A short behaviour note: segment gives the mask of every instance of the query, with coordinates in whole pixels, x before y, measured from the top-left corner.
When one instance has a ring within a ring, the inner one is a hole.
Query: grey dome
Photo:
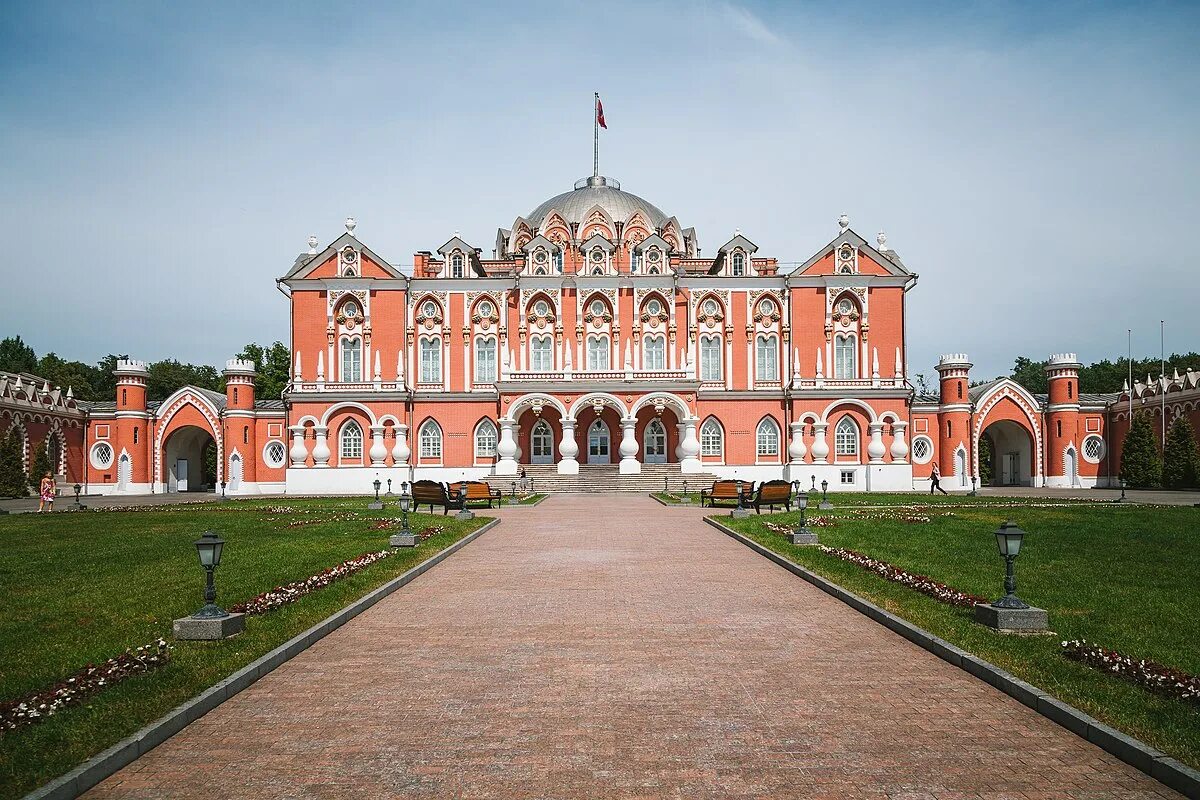
[[[637,195],[621,191],[619,182],[613,179],[597,176],[579,180],[572,191],[563,193],[544,201],[525,218],[534,230],[539,229],[545,216],[552,210],[559,212],[569,223],[581,223],[588,210],[597,205],[604,209],[615,222],[625,222],[636,212],[640,211],[654,228],[660,228],[668,218],[660,209]]]

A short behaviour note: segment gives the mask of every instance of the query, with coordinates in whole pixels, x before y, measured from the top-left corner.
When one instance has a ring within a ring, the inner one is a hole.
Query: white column
[[[304,426],[293,426],[289,428],[292,435],[292,445],[289,452],[292,468],[305,468],[308,452],[304,437],[305,435],[305,430]]]
[[[905,430],[908,424],[904,422],[892,422],[893,434],[893,440],[890,449],[891,454],[894,462],[906,461],[909,449],[905,439]]]
[[[395,441],[391,453],[393,461],[393,466],[407,466],[411,454],[411,450],[407,441],[408,426],[404,424],[398,424],[394,426]]]
[[[575,419],[562,419],[562,436],[559,446],[559,450],[561,458],[557,470],[559,474],[579,474],[579,464],[576,458],[579,449],[575,437]]]
[[[791,441],[788,448],[789,457],[792,464],[802,464],[807,452],[803,439],[804,422],[795,421],[790,423],[791,435]]]
[[[882,437],[882,431],[884,424],[879,422],[869,423],[870,441],[868,445],[867,452],[870,463],[883,463],[883,458],[886,452]]]
[[[636,474],[641,472],[641,465],[636,458],[638,451],[635,429],[637,422],[636,418],[627,417],[620,420],[622,435],[619,451],[621,458],[619,469],[619,474]]]
[[[813,463],[818,464],[826,464],[829,451],[829,447],[826,437],[828,423],[820,423],[814,423],[814,441],[811,450],[813,457]]]
[[[501,418],[498,420],[500,427],[500,434],[497,446],[497,452],[498,460],[495,466],[495,475],[518,475],[518,465],[515,459],[518,450],[514,435],[514,428],[517,421],[507,418]]]
[[[701,446],[697,436],[697,428],[700,418],[689,418],[679,425],[681,436],[680,444],[677,448],[677,454],[680,460],[681,472],[686,474],[703,472],[702,463],[700,458]]]
[[[371,426],[370,430],[371,432],[372,443],[369,452],[369,456],[371,460],[371,466],[385,466],[385,461],[387,454],[387,449],[383,441],[384,430],[383,426]]]
[[[317,426],[313,428],[316,440],[312,453],[314,461],[314,466],[318,468],[327,468],[331,453],[327,441],[327,427],[321,426]]]

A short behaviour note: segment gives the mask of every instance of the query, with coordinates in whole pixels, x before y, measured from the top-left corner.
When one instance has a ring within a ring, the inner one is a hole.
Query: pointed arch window
[[[756,380],[763,381],[775,381],[779,379],[778,362],[778,338],[773,334],[768,335],[761,335],[757,337],[756,354]]]
[[[441,354],[441,339],[429,337],[420,340],[419,348],[420,382],[430,384],[442,382]]]
[[[839,457],[857,457],[859,450],[859,428],[855,421],[849,416],[844,416],[838,423],[835,429],[835,454]]]
[[[355,420],[350,420],[343,425],[340,435],[340,445],[339,449],[340,459],[349,461],[361,460],[363,453],[363,432],[361,427]]]
[[[342,339],[341,366],[342,373],[341,380],[345,382],[358,382],[362,380],[362,340],[358,337],[346,337]]]
[[[554,361],[553,356],[553,339],[549,336],[534,336],[530,342],[531,369],[536,372],[548,372],[553,370]]]
[[[705,381],[722,381],[722,338],[718,335],[706,335],[700,337],[700,380]]]
[[[644,357],[643,369],[648,370],[665,370],[665,339],[662,335],[646,337],[644,341]]]
[[[497,375],[497,342],[495,338],[489,337],[477,337],[475,345],[475,382],[481,384],[495,383]]]
[[[723,431],[716,419],[710,418],[701,427],[700,435],[701,445],[701,455],[709,457],[720,457],[723,453]]]
[[[419,458],[427,460],[442,460],[442,432],[437,422],[431,419],[426,421],[421,427],[418,435],[419,447]]]
[[[474,439],[475,447],[475,456],[478,459],[495,457],[498,437],[496,425],[490,420],[482,420],[477,426]]]
[[[835,365],[835,378],[841,380],[850,380],[857,377],[857,356],[856,337],[852,334],[835,336],[835,351],[834,355]]]
[[[587,347],[587,370],[592,371],[606,371],[610,369],[609,362],[610,346],[608,336],[589,336]]]
[[[779,456],[780,434],[778,424],[770,417],[764,419],[759,423],[756,433],[756,450],[758,458],[770,458]]]

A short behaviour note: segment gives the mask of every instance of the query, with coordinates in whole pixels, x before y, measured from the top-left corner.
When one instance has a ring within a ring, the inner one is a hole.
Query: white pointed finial
[[[844,231],[849,228],[850,220],[849,216],[843,212],[838,219],[838,223],[840,231]]]
[[[42,390],[41,388],[42,393],[47,394],[50,392],[50,387],[47,379],[43,385]]]
[[[318,350],[317,371],[316,380],[323,383],[325,378],[324,371],[324,350]]]
[[[877,235],[876,239],[877,243],[877,249],[881,252],[887,252],[888,249],[887,244],[887,234],[882,230],[880,230]]]
[[[816,377],[821,378],[823,377],[823,355],[821,349],[817,347],[816,364]]]
[[[354,231],[357,225],[356,220],[352,217],[347,217],[344,223],[347,231],[350,235],[355,236]]]
[[[66,394],[67,398],[72,399],[74,398],[73,390],[73,386],[69,386]]]
[[[740,228],[735,228],[734,235],[735,237],[740,236],[741,236],[742,232]]]
[[[460,235],[460,231],[456,229],[453,234],[453,238],[458,238]]]
[[[380,351],[377,349],[374,354],[374,380],[378,381],[382,379]]]
[[[309,248],[308,255],[314,255],[318,252],[316,248],[319,242],[318,238],[314,235],[310,235],[307,241]]]
[[[1127,378],[1123,382],[1123,393],[1129,394],[1130,388],[1129,383]]]
[[[903,375],[903,365],[901,353],[901,349],[897,346],[896,350],[894,371],[896,376],[898,377]]]
[[[294,373],[293,373],[295,380],[302,380],[301,352],[297,351],[295,360]]]

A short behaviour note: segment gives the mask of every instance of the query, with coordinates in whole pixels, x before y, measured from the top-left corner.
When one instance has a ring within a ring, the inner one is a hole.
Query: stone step
[[[668,491],[681,492],[685,481],[690,492],[710,486],[718,477],[709,473],[692,473],[685,475],[679,472],[678,464],[642,464],[642,473],[621,475],[617,465],[580,465],[580,473],[573,475],[558,475],[557,465],[525,465],[526,474],[535,492],[584,493],[610,493],[614,492],[647,493],[664,490],[664,480]],[[483,480],[507,493],[511,491],[512,483],[519,479],[508,476],[492,476]]]

